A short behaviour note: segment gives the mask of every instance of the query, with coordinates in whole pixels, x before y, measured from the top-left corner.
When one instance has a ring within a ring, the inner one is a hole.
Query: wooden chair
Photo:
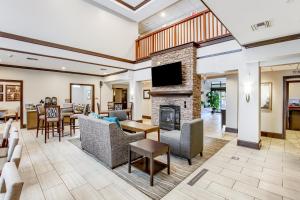
[[[109,112],[111,110],[114,110],[114,102],[108,102],[107,104]]]
[[[122,110],[123,108],[123,104],[121,103],[114,103],[114,110]]]
[[[43,131],[45,127],[45,108],[43,104],[38,104],[36,105],[37,113],[37,128],[36,137],[38,137],[39,129],[40,131],[40,127],[42,124],[42,133],[43,135]]]
[[[57,131],[59,135],[59,141],[61,141],[61,129],[60,125],[61,123],[61,119],[60,106],[56,106],[52,105],[50,106],[46,106],[45,109],[45,144],[47,141],[47,136],[49,139],[50,125],[51,123],[52,125],[52,134],[54,138],[54,132],[55,128],[54,125],[56,122]]]
[[[101,106],[99,102],[97,102],[97,106],[98,114],[102,113],[101,112]]]
[[[45,106],[50,106],[52,101],[53,100],[49,97],[46,97],[45,100],[44,104],[45,102]]]
[[[133,102],[129,102],[127,105],[127,109],[129,112],[129,117],[128,117],[131,121],[133,117],[132,116],[133,106]]]
[[[64,137],[64,130],[65,122],[66,120],[64,119],[69,119],[71,122],[71,115],[73,115],[74,114],[73,105],[72,103],[64,103],[63,106],[63,108],[61,108],[61,123],[62,137]],[[71,124],[71,123],[72,122],[68,123]]]
[[[52,97],[51,100],[51,105],[57,105],[57,97]]]

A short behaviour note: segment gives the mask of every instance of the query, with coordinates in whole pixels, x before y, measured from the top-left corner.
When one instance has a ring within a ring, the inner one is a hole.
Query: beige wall
[[[149,116],[151,116],[152,105],[151,104],[151,96],[150,99],[144,99],[143,97],[142,102],[142,115]],[[151,91],[152,86],[151,84],[153,83],[146,81],[148,82],[143,82],[143,90],[145,90],[150,89]]]
[[[237,129],[238,127],[238,75],[236,74],[232,74],[234,75],[230,75],[226,76],[226,127]]]
[[[54,96],[58,97],[58,103],[61,104],[63,103],[65,99],[69,99],[70,91],[70,83],[95,84],[95,107],[99,97],[100,91],[99,86],[99,82],[101,78],[90,76],[77,75],[60,73],[52,72],[48,72],[29,70],[20,69],[6,68],[0,67],[0,79],[6,79],[23,80],[24,87],[23,92],[24,100],[24,104],[36,104],[47,96]],[[103,110],[107,109],[107,102],[112,100],[112,92],[111,85],[104,84],[102,88],[102,108]],[[26,115],[24,115],[24,122],[26,122]]]
[[[262,73],[261,77],[261,81],[262,83],[267,82],[272,82],[272,110],[270,111],[261,111],[261,131],[273,132],[274,133],[282,134],[283,120],[282,121],[283,111],[283,76],[290,76],[295,75],[290,69],[286,71],[264,72]]]

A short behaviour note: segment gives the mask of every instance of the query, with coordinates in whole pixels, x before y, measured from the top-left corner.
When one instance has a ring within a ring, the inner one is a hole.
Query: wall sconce
[[[252,89],[252,83],[250,82],[245,82],[244,85],[244,90],[246,101],[248,104],[250,101],[250,96]]]

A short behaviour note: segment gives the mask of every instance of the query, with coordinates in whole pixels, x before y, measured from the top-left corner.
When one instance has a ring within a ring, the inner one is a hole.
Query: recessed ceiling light
[[[165,12],[161,12],[160,15],[161,17],[165,17],[166,15],[166,13]]]
[[[36,58],[28,57],[25,59],[29,60],[38,61],[38,59]]]
[[[106,71],[108,69],[102,68],[99,69],[102,71]]]
[[[60,69],[65,70],[66,70],[66,67],[63,67]]]

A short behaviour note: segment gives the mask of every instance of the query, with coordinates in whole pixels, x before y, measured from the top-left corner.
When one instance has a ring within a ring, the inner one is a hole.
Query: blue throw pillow
[[[105,120],[109,122],[112,122],[117,124],[117,126],[121,128],[121,125],[117,117],[103,117],[103,120]]]
[[[102,119],[103,117],[93,112],[89,114],[89,118],[90,117],[97,119]]]

